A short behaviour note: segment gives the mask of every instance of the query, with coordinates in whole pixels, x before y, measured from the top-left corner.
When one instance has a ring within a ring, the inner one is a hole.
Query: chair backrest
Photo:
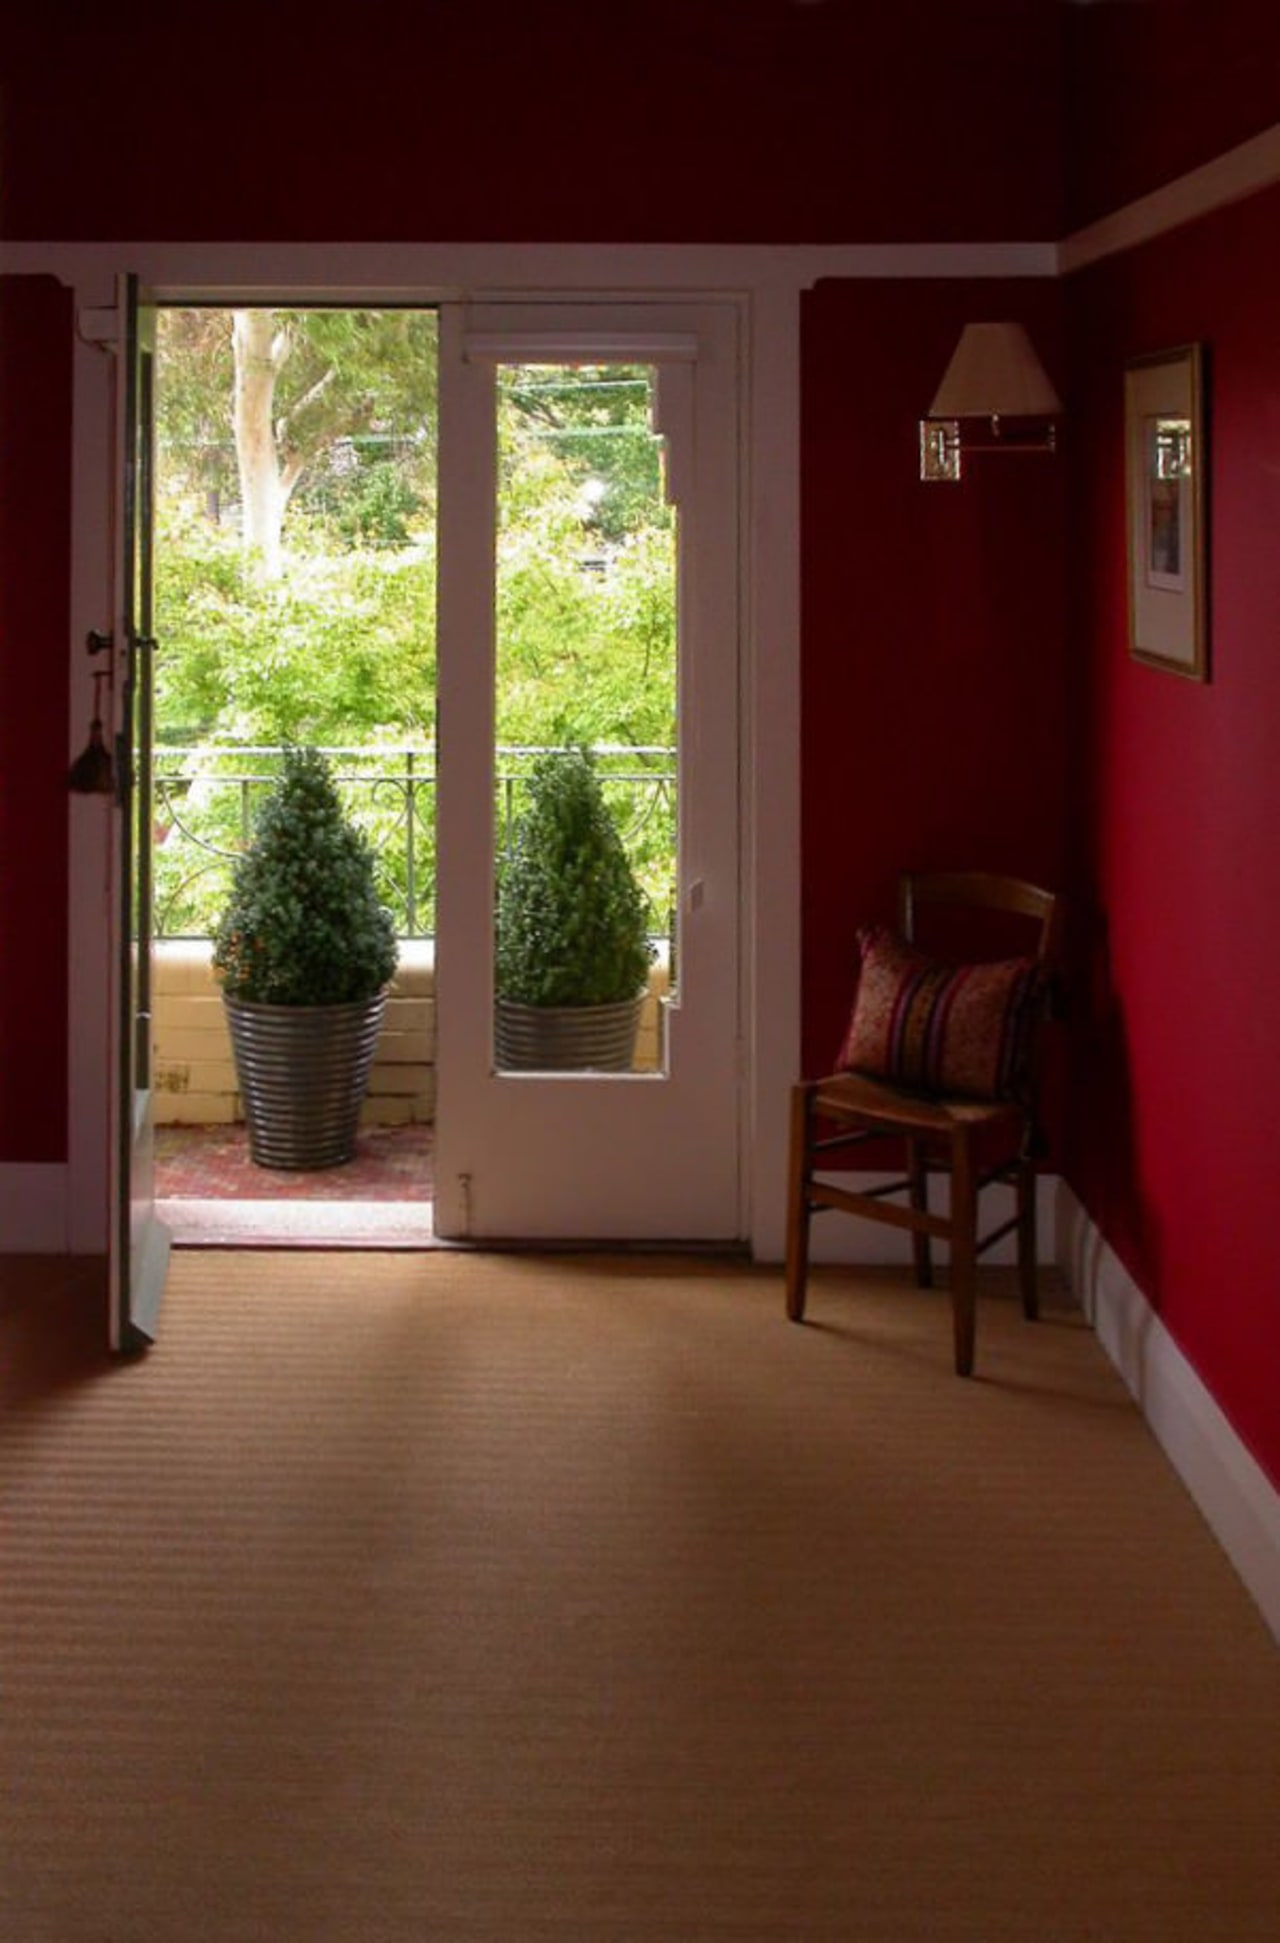
[[[1032,920],[1037,926],[1037,940],[1033,955],[1048,965],[1057,958],[1060,939],[1062,904],[1055,894],[1025,880],[982,872],[904,873],[899,883],[899,918],[902,935],[910,942],[916,942],[918,914],[924,905],[1006,913]]]

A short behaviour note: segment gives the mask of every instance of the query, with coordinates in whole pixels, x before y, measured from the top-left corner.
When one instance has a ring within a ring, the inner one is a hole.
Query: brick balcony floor
[[[249,1158],[244,1126],[160,1127],[156,1134],[156,1199],[178,1245],[420,1245],[430,1239],[433,1188],[431,1127],[419,1126],[362,1129],[354,1159],[341,1167],[314,1171],[271,1170],[256,1166]]]
[[[207,1127],[172,1126],[156,1129],[156,1198],[391,1201],[430,1200],[432,1196],[432,1129],[428,1126],[367,1128],[360,1132],[355,1159],[343,1166],[313,1171],[278,1170],[259,1167],[249,1159],[246,1130],[242,1124]]]

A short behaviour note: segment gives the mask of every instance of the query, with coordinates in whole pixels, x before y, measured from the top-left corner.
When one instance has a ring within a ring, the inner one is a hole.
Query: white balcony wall
[[[161,941],[155,948],[155,1116],[158,1125],[217,1125],[243,1120],[220,989],[212,970],[208,941]],[[402,941],[362,1115],[362,1125],[383,1126],[432,1123],[436,1111],[434,947],[430,941]],[[666,966],[657,966],[652,975],[637,1046],[637,1067],[652,1071],[659,1061],[658,1002],[667,989]]]

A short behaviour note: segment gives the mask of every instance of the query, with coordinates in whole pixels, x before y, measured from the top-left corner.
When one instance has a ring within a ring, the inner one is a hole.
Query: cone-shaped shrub
[[[213,961],[227,995],[245,1002],[286,1006],[338,1005],[370,999],[389,981],[398,959],[393,920],[376,895],[372,846],[346,817],[327,760],[314,748],[287,750],[282,773],[257,816],[250,845],[236,863],[229,900],[215,933]]]
[[[536,760],[529,777],[527,806],[517,823],[511,851],[500,872],[497,927],[496,986],[498,997],[532,1006],[565,1007],[619,1003],[634,998],[643,987],[653,955],[648,935],[645,902],[605,799],[593,759],[586,750],[550,751]]]

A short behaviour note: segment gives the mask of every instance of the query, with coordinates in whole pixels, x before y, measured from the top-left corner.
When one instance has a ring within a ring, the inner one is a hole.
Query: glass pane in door
[[[678,597],[676,508],[668,498],[663,438],[654,430],[656,371],[651,365],[508,364],[497,367],[498,505],[496,556],[495,727],[496,1069],[501,1072],[565,1072],[658,1077],[667,1071],[665,1019],[676,978]]]

